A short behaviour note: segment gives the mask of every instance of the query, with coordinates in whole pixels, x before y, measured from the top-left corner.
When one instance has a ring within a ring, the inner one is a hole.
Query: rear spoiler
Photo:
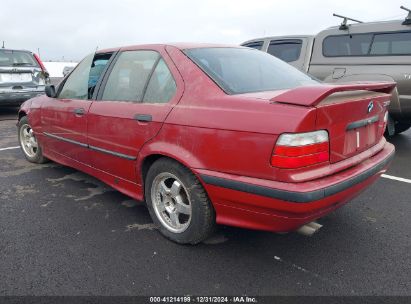
[[[323,84],[312,86],[304,86],[289,90],[271,99],[270,101],[275,102],[282,103],[305,106],[316,106],[327,97],[335,93],[349,91],[354,91],[363,90],[390,94],[397,84],[394,82],[363,82],[361,83],[343,84],[339,85]]]

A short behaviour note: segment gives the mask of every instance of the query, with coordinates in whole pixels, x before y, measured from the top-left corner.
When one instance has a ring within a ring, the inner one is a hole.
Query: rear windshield
[[[12,66],[16,67],[21,66],[38,67],[38,63],[37,62],[31,53],[23,51],[7,50],[0,50],[0,66]]]
[[[264,52],[248,48],[199,48],[185,50],[185,54],[193,61],[228,94],[237,94],[253,92],[279,90],[314,84],[318,82],[310,77],[284,62]]]

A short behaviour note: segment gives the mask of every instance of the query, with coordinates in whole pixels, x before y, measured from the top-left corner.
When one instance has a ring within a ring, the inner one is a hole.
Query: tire
[[[41,147],[37,141],[28,120],[27,116],[23,116],[19,121],[17,127],[18,125],[18,138],[20,146],[25,156],[28,161],[33,163],[42,164],[48,162],[49,160],[43,156]]]
[[[191,171],[176,161],[166,158],[160,158],[149,168],[145,182],[145,195],[147,207],[155,225],[159,226],[159,231],[167,238],[179,244],[196,244],[206,239],[211,235],[215,228],[215,213],[207,194],[200,182]]]
[[[395,124],[395,134],[399,134],[406,131],[411,127],[411,123],[405,123],[399,122]]]
[[[386,129],[384,134],[386,138],[390,138],[394,136],[396,134],[395,129],[395,122],[391,116],[392,115],[388,115],[388,119]]]
[[[387,138],[391,138],[396,135],[406,131],[407,130],[411,127],[411,123],[405,123],[397,121],[395,121],[389,114],[388,119],[387,126],[385,131],[385,135]]]

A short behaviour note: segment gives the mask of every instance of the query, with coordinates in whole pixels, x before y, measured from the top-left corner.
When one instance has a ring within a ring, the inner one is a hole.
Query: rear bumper
[[[0,87],[0,106],[5,105],[19,105],[25,101],[31,98],[41,95],[45,94],[44,86],[40,88],[32,89],[15,90],[7,89],[1,89]]]
[[[386,142],[382,150],[365,161],[350,168],[329,176],[312,181],[299,183],[287,183],[226,174],[204,170],[196,170],[202,181],[208,193],[216,211],[217,223],[247,228],[279,232],[283,232],[295,230],[306,223],[321,217],[339,207],[355,197],[377,179],[387,168],[394,155],[394,146]]]

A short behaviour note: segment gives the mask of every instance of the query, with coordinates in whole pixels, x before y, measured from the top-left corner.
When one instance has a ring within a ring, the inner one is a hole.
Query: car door
[[[60,86],[55,98],[49,98],[43,103],[42,110],[42,122],[46,143],[46,148],[77,161],[84,163],[88,162],[87,126],[88,122],[88,112],[92,103],[93,95],[96,85],[110,58],[113,53],[97,54],[93,53],[84,58],[70,75]]]
[[[115,60],[106,75],[96,100],[92,105],[89,111],[88,140],[91,155],[90,164],[94,167],[116,177],[136,183],[136,171],[135,164],[138,153],[142,146],[158,133],[164,121],[174,105],[178,102],[182,94],[183,87],[181,77],[163,47],[151,49],[123,49],[117,55]]]

